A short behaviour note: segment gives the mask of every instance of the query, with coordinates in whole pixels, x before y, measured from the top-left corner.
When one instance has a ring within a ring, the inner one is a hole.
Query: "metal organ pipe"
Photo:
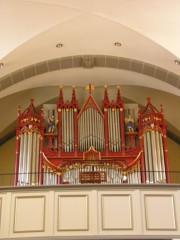
[[[18,185],[26,185],[37,184],[38,182],[38,176],[39,156],[39,137],[38,133],[34,132],[30,130],[29,132],[25,132],[21,134],[20,139],[20,147],[19,166],[18,181]]]
[[[144,150],[145,148],[144,152],[145,160],[146,174],[146,182],[149,183],[150,181],[149,171],[150,171],[149,165],[149,161],[152,159],[149,160],[148,155],[148,145],[147,134],[145,133],[143,138],[144,142]]]
[[[100,115],[96,109],[89,107],[82,112],[78,120],[78,135],[79,151],[86,151],[92,146],[98,151],[103,151],[104,149],[104,120],[102,116]]]
[[[22,166],[23,168],[23,158],[24,144],[24,134],[21,134],[20,137],[20,148],[19,163],[19,167],[18,174],[19,172],[18,177],[18,184],[21,185],[22,179],[22,175],[23,171]]]
[[[162,181],[162,170],[161,161],[160,150],[159,137],[160,133],[157,131],[156,130],[155,135],[156,146],[157,158],[157,164],[159,173],[158,171],[159,174],[158,175],[158,180],[161,181]]]
[[[24,144],[23,159],[23,163],[22,167],[23,165],[22,170],[22,181],[25,185],[25,179],[26,167],[27,161],[26,157],[27,151],[28,141],[27,143],[28,139],[28,136],[27,138],[28,133],[26,131],[24,134]]]
[[[146,182],[149,183],[166,181],[165,171],[164,162],[164,155],[162,141],[162,137],[159,131],[146,131],[144,135],[144,154],[145,158],[146,176]]]
[[[112,120],[113,134],[113,140],[114,152],[117,152],[116,139],[116,131],[117,133],[116,125],[115,110],[114,108],[112,111]]]
[[[63,108],[62,111],[62,151],[67,152],[73,152],[74,150],[74,109],[70,108],[71,109],[67,109]],[[80,130],[79,132],[78,136],[80,134]]]
[[[117,136],[117,149],[118,147],[117,151],[121,151],[121,144],[120,133],[121,135],[120,126],[119,111],[118,107],[117,109],[116,107],[116,124],[117,128],[116,132]]]
[[[35,133],[32,133],[33,137],[33,145],[32,160],[32,184],[35,184],[36,182],[36,155],[37,149],[36,151],[37,145],[37,133],[33,132]]]
[[[166,173],[165,170],[166,172],[165,166],[165,162],[164,164],[165,159],[164,156],[163,145],[162,134],[159,135],[160,145],[160,149],[161,161],[162,167],[163,177],[163,181],[166,181]]]
[[[79,176],[80,176],[80,173],[85,172],[106,172],[107,174],[107,181],[105,182],[102,181],[101,184],[118,184],[122,183],[122,176],[123,178],[122,172],[121,170],[111,169],[113,168],[108,168],[101,166],[80,166],[79,168],[71,169],[70,169],[63,173],[62,177],[62,181],[63,183],[74,184],[81,184]]]
[[[148,130],[145,134],[147,135],[147,151],[146,149],[144,150],[148,152],[149,171],[148,170],[149,175],[149,179],[150,183],[153,183],[154,182],[153,167],[153,160],[152,151],[151,138],[150,133]]]
[[[155,182],[159,181],[158,180],[158,174],[157,159],[157,154],[156,147],[155,136],[155,132],[153,131],[151,131],[151,138],[152,150],[153,162],[154,172]]]
[[[39,140],[40,136],[37,132],[36,134],[36,152],[35,167],[35,184],[39,183],[38,182],[38,174],[37,174],[39,171]]]
[[[110,112],[111,114],[111,109],[109,108],[107,109],[108,115],[108,128],[109,142],[109,150],[112,151],[113,150],[112,141],[112,126],[111,121],[112,123],[111,119],[111,115]]]
[[[49,168],[45,168],[43,174],[43,185],[56,185],[57,183],[57,178],[58,178],[56,173],[55,173],[51,170]]]
[[[32,132],[28,132],[28,142],[27,157],[27,164],[26,173],[27,173],[26,180],[26,184],[30,184],[31,174],[31,166],[32,156],[31,158],[32,154]]]
[[[109,141],[109,145],[110,151],[115,152],[121,151],[121,145],[120,128],[119,110],[119,108],[116,108],[114,109],[109,108],[107,109],[108,113],[108,129]]]

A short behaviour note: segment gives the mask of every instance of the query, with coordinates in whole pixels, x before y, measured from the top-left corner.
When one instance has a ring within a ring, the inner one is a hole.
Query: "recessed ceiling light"
[[[180,60],[176,60],[174,61],[176,65],[180,65]]]
[[[117,47],[120,47],[122,44],[120,42],[116,42],[113,44]]]
[[[63,46],[63,44],[61,43],[59,43],[55,46],[58,48],[64,47]]]
[[[3,68],[4,64],[5,63],[0,63],[0,68]]]

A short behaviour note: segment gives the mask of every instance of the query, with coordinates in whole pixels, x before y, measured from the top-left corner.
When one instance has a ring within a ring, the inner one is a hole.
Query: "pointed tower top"
[[[28,108],[26,108],[22,114],[22,115],[25,114],[30,114],[28,113],[36,114],[40,114],[37,109],[34,105],[34,100],[32,97],[30,100],[30,104]]]
[[[107,85],[105,85],[104,88],[104,98],[102,102],[103,108],[107,108],[110,102],[109,100],[107,88]]]
[[[59,106],[64,104],[63,93],[62,88],[64,87],[60,86],[59,96],[58,101],[58,106],[59,104],[58,108]]]
[[[153,106],[151,102],[151,98],[149,96],[147,99],[147,104],[143,110],[142,110],[141,114],[143,114],[149,111],[151,112],[155,112],[159,113],[159,111]]]
[[[72,93],[72,95],[71,104],[73,108],[77,108],[78,106],[78,102],[76,98],[75,86],[73,86]]]
[[[120,88],[121,90],[120,86],[117,86],[117,96],[116,103],[118,107],[123,107],[123,103],[120,91]]]
[[[21,112],[21,106],[19,104],[18,111],[18,116],[20,116]]]

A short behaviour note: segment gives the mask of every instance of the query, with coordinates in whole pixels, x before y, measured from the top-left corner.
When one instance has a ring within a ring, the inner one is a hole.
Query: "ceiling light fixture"
[[[115,42],[114,45],[117,47],[119,47],[123,45],[119,42]]]
[[[176,65],[180,65],[180,60],[176,60],[174,61]]]
[[[59,43],[55,46],[58,48],[64,47],[63,46],[63,44],[61,43]]]
[[[4,64],[5,63],[0,63],[0,68],[3,68]]]

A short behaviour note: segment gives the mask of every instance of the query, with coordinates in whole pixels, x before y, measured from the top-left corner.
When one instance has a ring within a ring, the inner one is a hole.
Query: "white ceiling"
[[[114,84],[127,85],[134,85],[162,90],[177,96],[180,96],[180,66],[175,65],[174,60],[180,58],[180,0],[0,0],[0,62],[4,63],[4,67],[0,69],[0,81],[5,77],[18,70],[38,63],[52,59],[80,55],[97,55],[112,56],[137,60],[146,63],[154,65],[167,71],[175,74],[179,79],[177,86],[174,86],[165,81],[139,73],[124,70],[96,68],[86,70],[81,68],[66,70],[56,71],[51,72],[30,78],[15,84],[5,89],[0,89],[0,97],[1,99],[15,93],[32,88],[59,85],[59,84],[82,86],[91,81],[94,85]],[[123,45],[119,47],[114,46],[114,42],[119,42]],[[57,43],[63,43],[63,48],[56,48]]]
[[[180,66],[175,65],[174,60],[180,58],[180,0],[0,0],[0,20],[1,24],[0,31],[0,62],[4,62],[4,66],[0,71],[0,78],[17,70],[33,64],[51,59],[69,56],[89,54],[94,55],[109,55],[127,58],[134,59],[160,67],[178,75],[180,72]],[[153,85],[152,87],[179,95],[179,89],[168,84],[164,83],[163,87]],[[126,75],[126,82],[123,81],[124,74],[122,72],[119,79],[121,84],[131,84],[132,80],[131,72],[128,79]],[[144,80],[140,85],[149,87],[149,81],[144,74]],[[64,43],[63,48],[56,48],[56,43]],[[114,42],[119,42],[123,45],[119,48],[114,46]],[[68,79],[67,84],[72,84],[72,74]],[[4,97],[7,94],[1,90],[0,97]],[[109,75],[113,82],[113,68]],[[40,85],[45,85],[42,81],[38,80]],[[53,80],[51,78],[51,84],[57,84]],[[139,85],[139,82],[133,82],[134,85]],[[78,86],[82,84],[79,78]],[[15,89],[18,91],[18,84]],[[79,68],[79,73],[83,70]],[[95,73],[97,69],[92,69]],[[13,92],[8,90],[9,94]],[[28,84],[28,79],[25,83]]]

